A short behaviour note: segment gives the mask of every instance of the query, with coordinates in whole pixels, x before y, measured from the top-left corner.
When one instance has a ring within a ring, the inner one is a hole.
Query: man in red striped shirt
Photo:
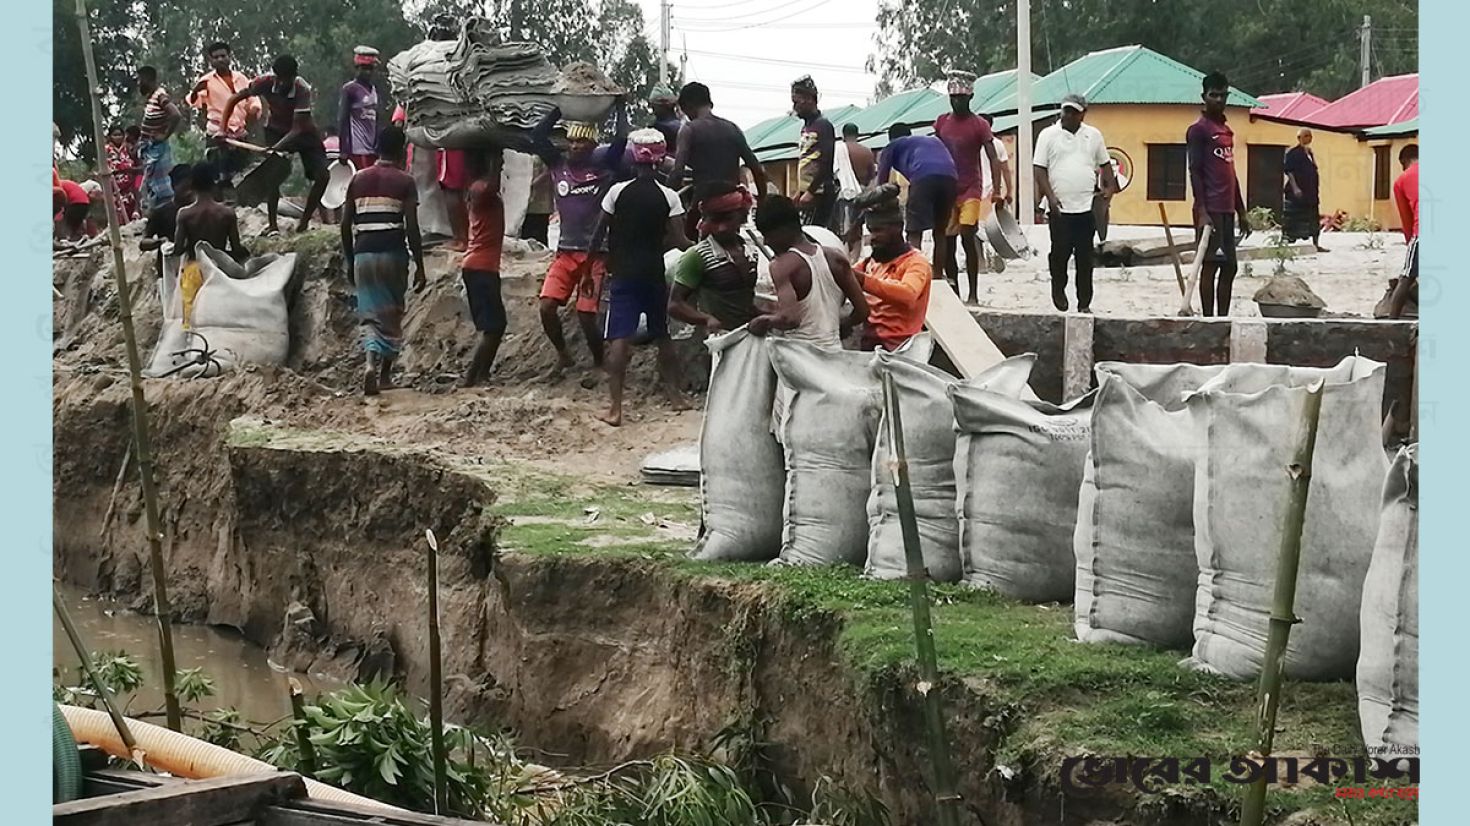
[[[173,199],[173,193],[169,177],[173,164],[169,139],[177,130],[182,120],[182,114],[159,83],[157,70],[150,65],[138,68],[136,75],[137,88],[145,100],[140,132],[139,152],[143,165],[145,205],[151,208]]]

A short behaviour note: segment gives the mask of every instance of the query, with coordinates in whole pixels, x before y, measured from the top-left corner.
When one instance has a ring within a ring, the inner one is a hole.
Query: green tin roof
[[[1362,132],[1362,137],[1370,139],[1377,139],[1409,136],[1417,134],[1419,130],[1417,117],[1409,120],[1368,129]]]
[[[759,155],[762,149],[772,149],[788,145],[794,146],[799,140],[801,120],[793,115],[787,114],[761,122],[745,131],[747,143]],[[848,104],[831,110],[823,110],[824,116],[832,122],[839,136],[844,123],[851,121],[856,113],[863,111],[860,107]]]
[[[939,93],[927,87],[898,93],[875,103],[854,116],[847,118],[847,122],[856,123],[860,134],[870,134],[885,131],[893,123],[907,120],[907,112]]]
[[[1139,44],[1090,53],[1054,71],[1031,86],[1032,106],[1051,107],[1059,106],[1063,97],[1071,93],[1083,94],[1090,104],[1199,104],[1203,73]],[[989,112],[1015,111],[1017,107],[1015,88],[988,103]],[[1264,105],[1258,100],[1232,87],[1228,105],[1256,108]]]

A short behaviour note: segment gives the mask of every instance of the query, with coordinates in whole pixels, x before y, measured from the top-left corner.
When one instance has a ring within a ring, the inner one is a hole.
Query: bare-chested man
[[[206,242],[215,248],[227,252],[237,261],[242,261],[249,255],[240,238],[238,223],[234,209],[219,202],[217,190],[217,171],[211,163],[201,163],[193,166],[190,175],[191,189],[194,194],[194,202],[177,212],[174,248],[181,257],[180,288],[183,304],[183,324],[186,330],[191,324],[194,299],[202,283],[203,278],[195,248],[200,241]]]

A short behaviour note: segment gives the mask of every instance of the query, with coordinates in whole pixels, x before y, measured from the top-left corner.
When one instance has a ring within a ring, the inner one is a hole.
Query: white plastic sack
[[[1418,478],[1417,445],[1411,445],[1400,451],[1392,465],[1384,488],[1379,531],[1364,586],[1361,619],[1361,651],[1357,665],[1357,685],[1362,736],[1370,750],[1381,749],[1385,756],[1408,754],[1419,745],[1418,654]]]
[[[692,555],[699,560],[769,561],[779,555],[782,538],[782,512],[786,477],[783,451],[770,430],[770,416],[777,383],[765,338],[754,336],[742,328],[705,341],[712,355],[712,368],[699,446],[701,474],[702,533]]]
[[[1080,641],[1154,645],[1185,650],[1191,646],[1198,571],[1195,562],[1193,512],[1194,464],[1199,447],[1183,397],[1219,374],[1225,366],[1126,364],[1106,361],[1097,365],[1098,395],[1093,407],[1090,449],[1079,496],[1074,552],[1076,561],[1075,632]]]
[[[959,433],[954,461],[958,493],[963,580],[967,586],[990,589],[1025,602],[1065,602],[1073,597],[1075,568],[1072,546],[1079,490],[1087,455],[1093,392],[1060,407],[1043,402],[1025,402],[974,388],[957,386],[950,390]]]
[[[424,236],[435,235],[443,237],[452,237],[452,229],[449,223],[446,196],[438,183],[437,152],[432,148],[415,145],[411,153],[410,173],[415,182],[419,202],[417,213],[420,229]]]
[[[880,353],[878,368],[891,374],[898,397],[908,472],[924,563],[930,579],[940,582],[958,582],[961,576],[954,462],[956,438],[953,407],[948,390],[958,384],[1018,399],[1029,379],[1036,356],[1027,354],[1010,358],[965,382],[932,367]],[[907,575],[907,563],[893,477],[889,469],[892,458],[886,411],[881,415],[872,462],[871,489],[867,504],[869,531],[865,576],[879,579],[897,579]]]
[[[846,564],[863,565],[867,554],[867,503],[876,430],[881,413],[881,391],[875,367],[875,353],[821,349],[806,343],[771,337],[767,344],[785,402],[776,428],[784,451],[786,471],[780,563],[794,565]],[[908,358],[925,363],[932,352],[932,338],[918,335],[897,352]]]
[[[294,253],[280,255],[272,253],[252,258],[243,265],[202,241],[196,246],[196,255],[204,279],[194,299],[192,330],[183,330],[182,297],[178,290],[179,266],[177,257],[167,264],[160,285],[164,319],[159,338],[145,376],[216,374],[214,365],[192,366],[173,373],[193,357],[174,355],[186,349],[202,347],[206,342],[221,371],[227,372],[242,364],[283,365],[289,353],[289,317],[285,292],[293,273],[296,257]]]
[[[506,238],[519,238],[521,227],[529,205],[531,184],[533,173],[533,155],[507,150],[502,154],[503,160],[501,175],[501,193],[504,207],[505,227]]]
[[[1352,356],[1331,369],[1231,365],[1189,398],[1189,407],[1204,452],[1195,467],[1194,510],[1196,562],[1199,569],[1191,666],[1245,681],[1258,676],[1263,659],[1290,478],[1285,470],[1306,434],[1302,411],[1310,382],[1325,380],[1302,542],[1295,612],[1303,621],[1293,627],[1284,665],[1286,675],[1301,680],[1351,679],[1357,662],[1362,587],[1377,533],[1382,484],[1389,465],[1381,445],[1381,408],[1384,384],[1384,364]]]

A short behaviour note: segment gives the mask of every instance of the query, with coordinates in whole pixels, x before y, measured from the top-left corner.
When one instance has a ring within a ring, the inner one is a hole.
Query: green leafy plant
[[[233,709],[218,709],[204,715],[203,725],[199,733],[200,738],[212,744],[236,751],[240,750],[242,744],[241,737],[243,724],[240,713]]]
[[[812,809],[808,819],[809,823],[830,826],[891,826],[890,814],[885,804],[871,793],[864,792],[860,793],[834,783],[830,777],[822,776],[815,784],[812,795]]]
[[[143,685],[143,672],[138,662],[123,650],[114,652],[98,652],[93,654],[92,664],[100,681],[115,695],[131,694]]]
[[[380,681],[367,685],[360,685],[322,696],[315,705],[306,706],[306,724],[317,761],[316,778],[350,791],[399,806],[422,810],[433,809],[434,779],[430,741],[430,724],[410,708],[394,687]],[[466,815],[477,815],[491,782],[484,767],[471,764],[463,747],[452,750],[447,763],[448,798],[451,811]]]
[[[1256,207],[1248,210],[1247,217],[1251,228],[1256,231],[1263,231],[1278,230],[1280,226],[1275,211],[1268,207]]]
[[[193,704],[215,695],[216,691],[213,680],[199,667],[179,670],[176,677],[175,689],[182,703]]]
[[[1289,273],[1287,263],[1295,258],[1296,253],[1292,248],[1290,240],[1286,237],[1284,232],[1278,231],[1269,238],[1270,254],[1274,262],[1274,276],[1283,276]]]

